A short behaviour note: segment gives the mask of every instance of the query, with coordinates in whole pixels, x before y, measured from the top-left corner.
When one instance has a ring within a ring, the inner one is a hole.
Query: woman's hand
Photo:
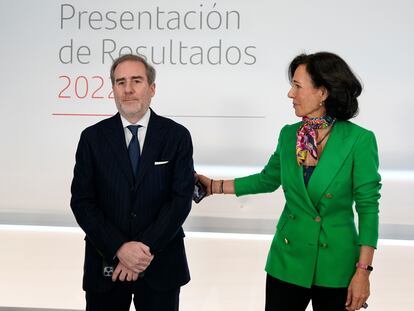
[[[356,269],[356,271],[352,279],[348,288],[348,293],[346,303],[346,310],[352,311],[359,310],[362,306],[367,300],[370,294],[370,287],[369,276],[370,272],[365,270],[360,269]]]
[[[218,180],[214,180],[206,176],[195,173],[195,177],[200,181],[202,185],[206,188],[206,192],[207,192],[206,196],[208,196],[212,194],[234,194],[235,190],[234,179],[228,180],[224,180],[222,179]]]
[[[206,189],[207,191],[207,196],[211,195],[212,193],[211,189],[212,183],[211,184],[212,179],[207,177],[207,176],[202,175],[198,174],[195,174],[198,179]]]

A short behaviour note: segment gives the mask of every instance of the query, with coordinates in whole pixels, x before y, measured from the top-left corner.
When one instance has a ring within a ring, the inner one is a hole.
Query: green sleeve
[[[362,134],[356,146],[356,150],[354,154],[353,187],[353,192],[355,203],[355,207],[358,214],[359,240],[359,245],[364,245],[371,246],[376,248],[378,239],[379,215],[379,204],[381,184],[381,178],[378,172],[379,163],[377,145],[375,137],[372,132],[368,131]]]
[[[235,192],[236,196],[240,196],[250,194],[265,193],[274,191],[280,186],[281,182],[280,159],[280,148],[282,139],[281,139],[283,130],[282,128],[279,138],[277,147],[275,152],[271,156],[267,164],[261,172],[259,173],[240,178],[236,178],[234,182],[235,188]]]

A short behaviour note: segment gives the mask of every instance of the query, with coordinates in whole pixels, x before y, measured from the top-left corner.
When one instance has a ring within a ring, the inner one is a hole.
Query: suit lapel
[[[314,206],[317,206],[322,196],[337,174],[351,150],[356,140],[347,134],[346,127],[346,123],[338,121],[334,126],[317,165],[311,177],[307,188],[309,196]]]
[[[125,135],[119,113],[118,113],[112,117],[108,120],[108,125],[103,127],[103,131],[119,164],[122,171],[127,179],[132,186],[133,182],[133,176],[130,161],[126,144]]]
[[[140,160],[135,186],[136,188],[141,183],[146,172],[153,166],[159,152],[162,147],[162,125],[160,117],[151,110],[151,114],[146,135],[142,154]]]

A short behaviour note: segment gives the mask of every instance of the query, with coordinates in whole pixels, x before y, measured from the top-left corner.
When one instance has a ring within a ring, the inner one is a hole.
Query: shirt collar
[[[139,125],[142,127],[147,128],[148,126],[149,121],[151,113],[151,109],[148,109],[146,113],[144,115],[137,123],[133,124],[131,123],[121,115],[120,115],[123,127],[124,128],[125,128],[130,125]]]

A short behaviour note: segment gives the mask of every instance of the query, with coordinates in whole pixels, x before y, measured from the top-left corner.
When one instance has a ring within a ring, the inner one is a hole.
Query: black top
[[[305,185],[307,188],[308,183],[313,172],[316,166],[305,166],[304,164],[303,168],[303,172]]]

